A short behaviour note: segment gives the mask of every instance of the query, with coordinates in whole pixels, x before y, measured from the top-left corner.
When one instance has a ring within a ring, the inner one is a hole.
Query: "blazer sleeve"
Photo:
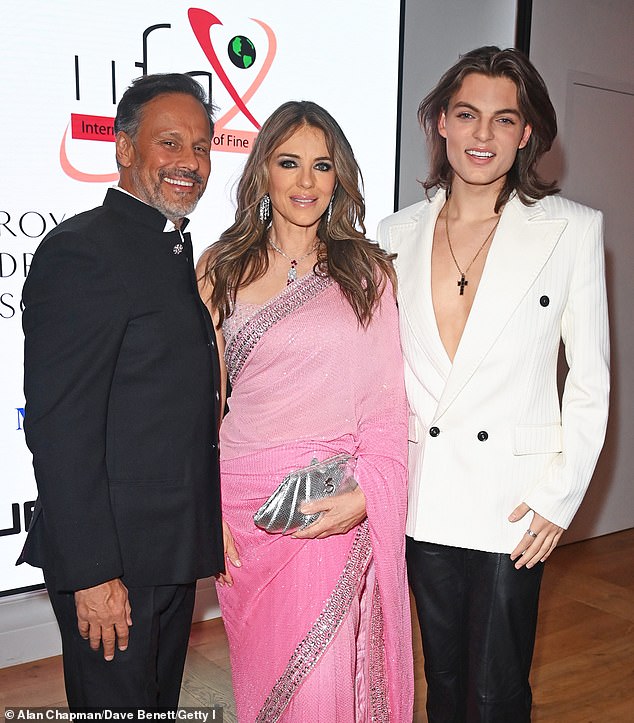
[[[25,307],[23,317],[25,340],[24,384],[26,401],[25,426],[26,440],[32,455],[42,515],[34,523],[44,525],[47,561],[55,572],[58,588],[63,591],[81,589],[121,576],[123,569],[115,523],[111,509],[106,464],[106,431],[110,388],[127,323],[128,299],[110,264],[80,233],[62,230],[42,243],[35,255],[23,292]]]
[[[575,261],[567,302],[562,317],[562,338],[569,370],[565,383],[562,400],[562,452],[524,500],[531,508],[550,521],[564,528],[568,527],[580,505],[593,473],[605,437],[609,399],[609,336],[604,254],[602,213],[593,212]]]

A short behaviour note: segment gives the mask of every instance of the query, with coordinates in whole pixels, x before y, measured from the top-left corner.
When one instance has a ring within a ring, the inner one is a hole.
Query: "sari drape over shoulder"
[[[396,308],[391,288],[387,287],[368,327],[363,328],[335,282],[311,273],[288,286],[281,294],[262,306],[239,304],[222,326],[227,343],[225,356],[232,386],[228,412],[221,427],[221,464],[224,518],[232,530],[243,566],[231,569],[234,585],[217,589],[229,642],[235,695],[239,721],[285,721],[289,723],[348,721],[387,721],[406,723],[412,720],[413,682],[409,603],[404,557],[406,498],[407,415]],[[321,460],[343,451],[357,457],[355,476],[366,497],[367,520],[346,534],[313,541],[269,534],[254,526],[253,515],[289,472],[308,464],[313,456]]]

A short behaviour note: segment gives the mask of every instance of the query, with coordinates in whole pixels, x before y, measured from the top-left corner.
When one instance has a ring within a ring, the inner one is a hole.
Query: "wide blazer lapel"
[[[398,253],[395,262],[398,278],[399,313],[404,316],[409,330],[417,342],[417,348],[424,351],[430,361],[441,373],[447,364],[446,353],[443,358],[438,358],[436,345],[429,343],[430,335],[438,336],[436,321],[431,298],[431,255],[436,221],[445,201],[445,191],[438,191],[432,199],[400,212],[398,222],[391,225],[388,230],[390,251]]]
[[[437,409],[435,420],[443,415],[478,368],[485,356],[494,344],[551,255],[567,224],[567,220],[548,218],[540,201],[532,206],[526,206],[515,196],[506,203],[486,261],[484,270],[471,311],[456,353],[451,371]]]

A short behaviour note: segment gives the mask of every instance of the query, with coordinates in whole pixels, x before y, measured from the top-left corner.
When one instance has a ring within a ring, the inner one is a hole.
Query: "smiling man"
[[[431,165],[424,189],[439,188],[434,196],[381,222],[378,241],[397,256],[398,293],[407,390],[410,405],[409,492],[407,552],[408,571],[420,621],[428,687],[427,710],[429,723],[525,723],[531,716],[530,668],[536,627],[538,596],[543,566],[572,519],[588,486],[605,434],[609,392],[608,333],[601,213],[556,196],[555,185],[540,178],[535,167],[556,136],[556,116],[542,78],[520,51],[483,47],[463,55],[419,105],[419,118],[429,141]],[[560,404],[557,386],[557,362],[560,340],[564,342],[569,370]]]
[[[197,293],[190,238],[183,228],[205,189],[210,170],[212,108],[199,84],[186,74],[164,74],[141,77],[130,86],[119,103],[115,124],[119,186],[108,191],[103,205],[63,222],[43,240],[35,255],[24,289],[26,437],[33,461],[39,496],[21,560],[42,568],[62,637],[67,699],[72,710],[109,707],[172,708],[177,706],[193,608],[196,579],[223,571],[217,441],[219,367],[212,322]]]

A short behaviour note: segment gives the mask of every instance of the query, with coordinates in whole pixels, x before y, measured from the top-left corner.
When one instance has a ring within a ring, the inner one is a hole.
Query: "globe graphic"
[[[256,57],[256,52],[254,44],[247,37],[239,35],[231,39],[228,46],[228,55],[232,63],[237,67],[241,69],[246,69],[254,64]]]

